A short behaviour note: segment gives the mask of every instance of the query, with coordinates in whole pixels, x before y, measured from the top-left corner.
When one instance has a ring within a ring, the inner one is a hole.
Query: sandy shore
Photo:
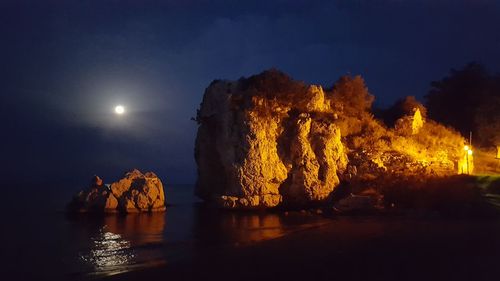
[[[105,278],[104,280],[292,280],[448,280],[496,280],[500,273],[500,221],[489,219],[446,220],[434,219],[374,218],[340,218],[320,227],[299,231],[279,238],[244,246],[230,246],[202,251],[194,258],[154,268],[130,272]]]

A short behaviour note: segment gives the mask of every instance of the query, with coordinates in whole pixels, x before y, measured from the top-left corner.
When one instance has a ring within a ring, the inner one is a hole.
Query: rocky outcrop
[[[85,190],[79,192],[72,200],[69,205],[69,209],[73,211],[86,212],[117,212],[118,203],[117,199],[111,192],[107,186],[103,184],[103,182],[101,178],[95,175],[91,180],[89,187]]]
[[[147,211],[151,212],[158,211],[165,211],[165,199],[163,187],[161,180],[152,172],[148,172],[144,174],[137,170],[133,170],[133,171],[126,173],[123,178],[118,181],[111,184],[110,187],[112,194],[118,198],[119,205],[119,209],[126,212],[143,212]]]
[[[198,179],[196,185],[196,194],[202,198],[227,208],[248,208],[271,207],[279,205],[304,205],[326,200],[339,183],[338,173],[345,169],[347,161],[338,127],[332,122],[335,118],[329,99],[320,86],[306,86],[290,79],[282,73],[271,71],[262,76],[257,76],[236,82],[224,81],[214,81],[206,91],[197,116],[199,127],[196,141],[195,156],[198,166]]]
[[[402,117],[397,120],[395,126],[395,130],[399,133],[405,135],[413,135],[417,134],[424,125],[425,120],[424,120],[422,116],[419,108],[415,108],[413,113]]]
[[[456,132],[426,118],[426,109],[411,96],[401,101],[389,112],[393,121],[388,125],[375,118],[371,111],[372,96],[368,91],[361,77],[342,77],[332,89],[324,91],[321,86],[309,85],[295,81],[279,71],[272,70],[236,81],[213,81],[206,90],[196,118],[199,125],[195,148],[195,157],[198,168],[196,195],[221,207],[243,209],[282,206],[305,206],[326,201],[334,195],[334,191],[341,181],[352,187],[368,188],[376,179],[383,183],[388,179],[412,176],[424,177],[447,176],[456,173],[458,160],[462,157],[464,139]]]
[[[102,180],[98,176],[94,176],[91,181],[90,186],[76,195],[68,206],[70,211],[83,212],[103,212],[107,213],[120,212],[130,213],[133,212],[150,212],[163,211],[166,209],[164,192],[162,182],[154,173],[150,172],[143,174],[138,170],[135,169],[126,173],[122,179],[109,185],[105,185]]]
[[[367,189],[359,194],[355,194],[351,193],[345,197],[339,200],[333,204],[333,210],[337,212],[343,213],[358,212],[371,212],[383,209],[383,196],[374,189]]]

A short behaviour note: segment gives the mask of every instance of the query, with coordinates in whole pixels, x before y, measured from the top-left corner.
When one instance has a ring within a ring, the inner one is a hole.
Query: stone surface
[[[302,205],[326,200],[339,182],[337,173],[346,167],[347,160],[342,143],[339,129],[331,122],[334,118],[334,113],[330,108],[330,101],[320,86],[304,86],[297,82],[288,80],[279,73],[269,73],[271,81],[214,81],[206,91],[197,118],[199,126],[196,142],[195,155],[198,166],[198,179],[196,185],[196,195],[225,208],[246,208],[273,207],[281,204]],[[278,84],[274,91],[266,91],[266,87],[272,88]],[[278,87],[284,82],[283,88]],[[289,86],[296,88],[285,89]]]
[[[375,196],[350,194],[346,197],[341,199],[334,204],[334,210],[338,212],[367,212],[374,211],[382,209],[381,199]]]
[[[92,179],[89,188],[80,192],[74,197],[69,206],[69,211],[88,212],[152,212],[165,210],[165,199],[163,187],[161,181],[154,173],[150,172],[143,174],[138,170],[135,169],[127,173],[118,181],[111,184],[110,186],[104,185],[102,180],[96,176]]]
[[[441,177],[456,174],[458,163],[463,154],[464,139],[455,131],[426,118],[426,108],[410,96],[401,102],[393,123],[388,125],[375,118],[371,111],[373,99],[360,77],[343,77],[329,90],[295,81],[279,71],[271,70],[257,75],[235,81],[213,81],[206,90],[196,118],[199,125],[195,147],[195,157],[198,169],[198,175],[195,192],[201,198],[223,208],[239,209],[265,208],[279,206],[301,207],[341,198],[333,198],[335,189],[342,182],[351,189],[365,189],[377,180],[380,186],[392,178],[419,177]]]

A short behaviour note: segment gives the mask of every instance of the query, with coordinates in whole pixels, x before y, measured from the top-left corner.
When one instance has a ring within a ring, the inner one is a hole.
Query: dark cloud
[[[27,181],[49,181],[55,177],[82,180],[94,173],[116,177],[123,169],[135,167],[155,170],[169,182],[193,182],[195,177],[193,147],[196,125],[190,119],[195,113],[205,87],[215,78],[237,79],[273,67],[281,69],[298,79],[330,86],[341,75],[348,73],[363,75],[380,105],[388,105],[400,96],[413,95],[420,97],[426,93],[430,81],[443,77],[451,67],[459,67],[472,60],[481,62],[494,71],[498,71],[500,39],[500,8],[497,1],[283,1],[228,1],[1,1],[0,6],[0,33],[1,117],[4,124],[2,140],[3,171]],[[129,111],[121,120],[111,113],[116,103],[124,103]]]

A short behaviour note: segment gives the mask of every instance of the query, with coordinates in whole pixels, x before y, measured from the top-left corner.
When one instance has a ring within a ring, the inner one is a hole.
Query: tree
[[[475,137],[475,143],[484,146],[491,146],[500,133],[497,128],[500,126],[500,109],[497,103],[500,96],[500,77],[490,75],[486,69],[481,65],[476,63],[470,63],[460,70],[451,70],[449,75],[441,80],[432,82],[431,84],[432,88],[426,96],[426,103],[429,117],[435,120],[455,128],[464,136],[468,136],[471,131]]]
[[[487,101],[480,104],[476,110],[474,122],[475,122],[475,130],[480,138],[481,144],[485,146],[500,146],[500,96],[490,96]]]
[[[358,76],[353,77],[349,76],[343,76],[335,83],[331,90],[327,91],[327,93],[331,98],[331,105],[338,117],[337,123],[340,128],[342,136],[345,137],[362,134],[365,130],[368,124],[374,123],[373,118],[371,113],[371,109],[374,98],[369,92],[362,77]]]
[[[354,77],[348,76],[343,76],[337,81],[333,87],[332,91],[334,102],[342,105],[342,110],[344,114],[351,116],[359,114],[361,112],[366,112],[371,110],[372,104],[374,100],[374,96],[370,94],[366,86],[363,78],[359,75]]]

